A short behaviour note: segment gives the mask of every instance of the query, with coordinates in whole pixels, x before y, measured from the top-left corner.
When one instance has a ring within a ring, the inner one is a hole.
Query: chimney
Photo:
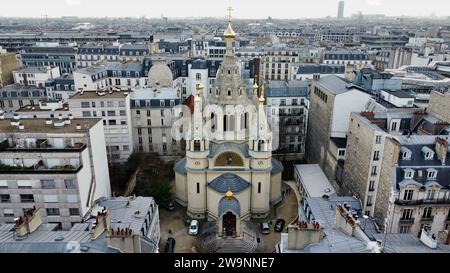
[[[338,204],[335,209],[336,213],[335,222],[335,227],[340,230],[346,234],[350,236],[354,236],[354,231],[357,225],[356,220],[353,216],[349,211],[350,207],[346,204],[342,205]]]
[[[25,212],[24,216],[22,218],[22,216],[17,219],[15,223],[15,227],[17,235],[17,236],[22,237],[28,234],[33,232],[40,226],[42,222],[40,210],[33,206],[34,207]]]
[[[288,249],[292,250],[297,248],[297,250],[302,249],[307,245],[318,242],[325,236],[324,229],[318,222],[314,222],[310,223],[299,219],[296,223],[289,225],[287,229],[288,233]]]
[[[135,234],[133,230],[128,228],[123,229],[117,228],[116,230],[112,229],[108,229],[107,242],[108,246],[112,248],[118,249],[122,253],[142,253],[141,247],[140,236],[139,234]]]
[[[445,165],[447,155],[448,151],[449,144],[447,139],[439,137],[436,138],[436,142],[435,151],[437,156],[440,161],[441,161],[442,165]]]
[[[96,218],[96,222],[93,225],[90,230],[91,239],[95,239],[105,231],[110,229],[110,222],[109,213],[107,209],[103,207],[103,210],[97,214]]]

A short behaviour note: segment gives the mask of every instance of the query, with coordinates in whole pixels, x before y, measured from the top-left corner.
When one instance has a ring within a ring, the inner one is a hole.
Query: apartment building
[[[309,164],[319,164],[324,171],[330,181],[339,193],[340,181],[336,175],[342,166],[341,160],[345,157],[345,151],[348,126],[351,112],[359,112],[364,110],[371,96],[359,87],[342,78],[335,76],[319,77],[312,81],[306,143],[306,157]]]
[[[133,152],[132,131],[130,105],[130,96],[128,92],[112,91],[105,92],[87,91],[81,91],[69,98],[68,102],[70,111],[74,117],[81,118],[101,118],[103,121],[105,140],[108,158],[108,162],[113,163],[122,163],[126,161]]]
[[[292,73],[293,80],[313,80],[315,75],[319,75],[322,77],[330,75],[333,75],[341,77],[345,77],[346,73],[345,69],[345,65],[341,64],[320,64],[302,63],[297,64],[293,64],[292,67],[293,70]]]
[[[4,119],[4,115],[0,115],[0,194],[1,200],[0,223],[14,223],[15,219],[23,215],[25,211],[35,206],[41,208],[42,222],[47,223],[55,223],[61,229],[69,229],[73,224],[78,223],[97,199],[111,195],[103,127],[100,119],[61,118],[53,119],[34,118],[30,119],[21,119],[20,114],[15,114],[12,120]]]
[[[32,86],[28,86],[16,84],[11,84],[4,87],[0,89],[1,96],[0,97],[0,110],[7,112],[15,111],[27,105],[38,105],[39,101],[43,101],[47,100],[47,94],[45,89]]]
[[[365,67],[370,66],[372,63],[367,53],[360,50],[335,49],[337,50],[333,50],[325,51],[323,57],[323,63],[328,64],[341,64],[345,65],[347,71],[351,67],[355,66],[357,69],[361,69]]]
[[[262,59],[262,64],[264,79],[267,80],[287,80],[292,79],[292,65],[299,62],[299,53],[300,49],[292,48],[282,48],[280,49],[270,49]]]
[[[158,253],[160,237],[159,212],[158,206],[153,197],[130,197],[107,198],[99,200],[85,218],[84,222],[75,224],[68,230],[57,230],[57,225],[43,222],[41,216],[43,209],[38,207],[30,209],[14,223],[8,224],[0,224],[0,253],[15,253],[19,248],[22,252],[31,253]]]
[[[68,46],[33,46],[29,47],[24,47],[23,52],[19,55],[21,55],[22,62],[25,66],[30,67],[39,67],[46,66],[55,67],[55,66],[59,67],[61,74],[66,73],[72,73],[76,68],[76,49],[72,47]]]
[[[447,159],[449,151],[448,141],[450,130],[450,125],[433,114],[420,110],[414,112],[406,113],[402,111],[385,113],[377,112],[370,112],[352,113],[350,120],[346,159],[344,173],[344,191],[355,195],[361,200],[365,214],[375,218],[379,226],[385,228],[390,233],[409,233],[420,236],[421,232],[425,229],[436,236],[442,231],[449,229],[450,219],[449,175],[450,165]]]
[[[79,47],[77,51],[76,58],[76,63],[78,68],[83,68],[91,66],[96,65],[104,61],[119,61],[119,57],[120,53],[118,45],[110,44],[84,44]]]
[[[171,131],[174,121],[179,118],[182,110],[180,106],[182,102],[180,95],[180,90],[168,87],[157,87],[154,89],[147,88],[134,91],[131,97],[131,114],[134,149],[140,152],[155,152],[164,157],[170,158],[179,156],[184,153],[184,147],[181,147],[180,141],[173,140]]]
[[[132,90],[137,87],[144,87],[147,83],[147,79],[144,74],[144,66],[142,62],[138,61],[126,61],[122,62],[109,62],[96,65],[85,68],[77,69],[73,74],[76,91],[85,90],[95,90],[102,91],[116,89],[118,88],[122,90]]]
[[[309,81],[269,81],[267,89],[266,102],[267,115],[270,122],[273,134],[278,134],[278,142],[273,144],[274,154],[281,155],[291,159],[305,159],[305,144],[306,140],[309,102],[308,96],[309,92]]]
[[[67,102],[70,96],[74,95],[76,91],[75,88],[75,84],[74,79],[72,74],[64,74],[58,78],[50,79],[45,82],[45,87],[47,94],[48,100],[61,100]]]
[[[22,85],[34,86],[40,88],[44,88],[46,80],[57,78],[60,77],[60,72],[58,67],[47,67],[27,67],[23,68],[13,71],[14,83]]]

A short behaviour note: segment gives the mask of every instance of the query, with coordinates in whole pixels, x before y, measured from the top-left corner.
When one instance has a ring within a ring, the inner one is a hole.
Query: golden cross
[[[230,6],[231,7],[227,7],[229,8],[227,9],[229,13],[228,17],[228,21],[231,22],[231,13],[233,10],[234,9]]]

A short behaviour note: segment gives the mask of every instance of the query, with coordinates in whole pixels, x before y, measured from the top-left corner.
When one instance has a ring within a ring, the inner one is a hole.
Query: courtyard
[[[189,219],[186,215],[185,210],[183,207],[176,205],[175,210],[169,211],[163,208],[160,208],[160,225],[161,231],[160,252],[164,252],[164,247],[168,237],[173,237],[176,242],[174,252],[177,253],[189,253],[196,252],[194,245],[196,236],[188,235],[188,223]],[[275,221],[280,218],[284,219],[286,222],[283,232],[286,232],[288,224],[292,222],[297,217],[298,209],[298,204],[295,192],[292,190],[286,193],[281,203],[274,208],[273,213],[264,221],[272,221],[270,228],[270,233],[267,235],[259,235],[264,245],[264,252],[270,253],[275,251],[276,244],[280,241],[281,233],[274,230]],[[282,190],[285,191],[293,184],[288,182],[282,184]],[[257,224],[259,222],[253,222]]]

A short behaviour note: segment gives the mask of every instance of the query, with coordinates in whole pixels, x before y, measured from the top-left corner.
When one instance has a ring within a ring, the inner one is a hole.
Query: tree
[[[172,185],[169,181],[158,179],[145,178],[147,179],[140,180],[137,184],[135,190],[135,194],[139,196],[148,196],[153,197],[158,205],[164,208],[167,208],[169,204],[172,200]]]
[[[153,197],[158,205],[164,208],[168,208],[169,203],[172,201],[173,197],[172,191],[174,175],[173,168],[172,164],[165,164],[153,157],[149,157],[145,158],[141,158],[141,170],[138,176],[135,189],[134,191],[136,195],[145,196],[149,196]]]

